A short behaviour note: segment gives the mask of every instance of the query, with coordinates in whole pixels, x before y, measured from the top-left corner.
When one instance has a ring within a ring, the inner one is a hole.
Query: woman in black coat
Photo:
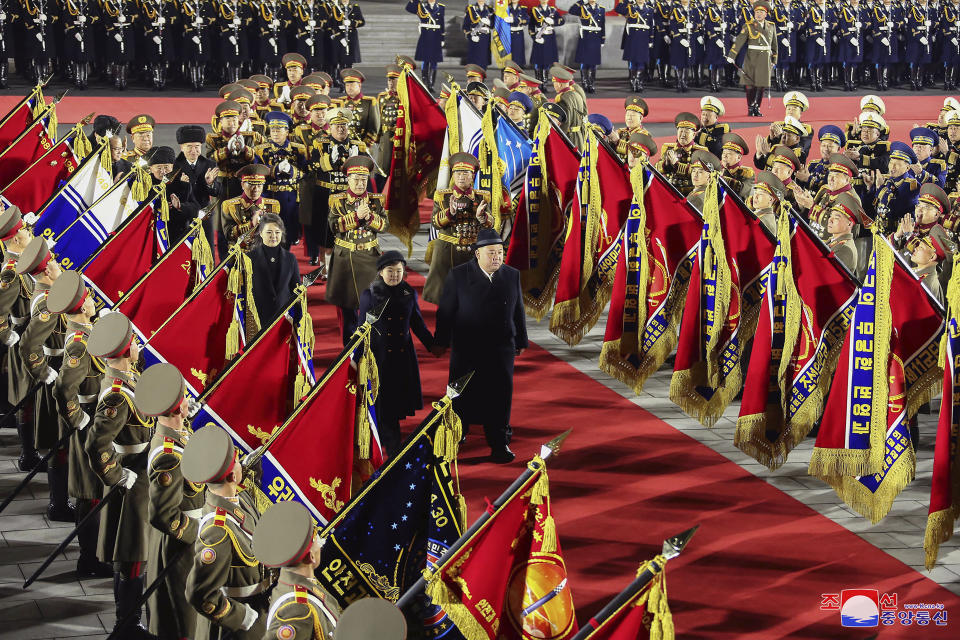
[[[253,270],[253,294],[261,326],[266,326],[274,317],[291,302],[295,288],[299,283],[299,269],[296,258],[291,252],[283,248],[282,244],[285,234],[284,224],[280,216],[272,213],[265,213],[260,218],[258,229],[259,243],[246,253],[251,259]]]
[[[413,414],[422,407],[422,401],[418,361],[411,334],[411,329],[427,349],[437,356],[441,352],[435,347],[433,336],[426,326],[419,307],[417,292],[404,280],[405,260],[399,251],[388,251],[379,257],[377,264],[378,278],[360,295],[359,317],[364,318],[367,312],[379,308],[385,299],[389,302],[371,334],[371,346],[377,365],[381,382],[376,407],[379,435],[388,455],[393,456],[399,451],[402,440],[399,425],[400,420]]]

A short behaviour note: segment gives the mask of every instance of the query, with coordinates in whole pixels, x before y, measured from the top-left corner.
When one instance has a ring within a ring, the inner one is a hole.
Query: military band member
[[[721,151],[720,158],[722,169],[721,177],[745,200],[751,191],[755,175],[754,169],[742,164],[742,159],[748,150],[748,146],[741,136],[732,131],[723,135],[721,142]]]
[[[704,201],[704,196],[711,172],[720,170],[721,164],[720,160],[710,152],[706,150],[698,150],[692,154],[690,166],[690,177],[692,188],[686,199],[699,211],[703,211]]]
[[[742,49],[746,50],[740,81],[745,88],[749,116],[762,117],[759,109],[764,90],[770,86],[771,72],[777,63],[776,26],[766,19],[770,12],[770,5],[764,0],[760,0],[754,5],[753,19],[746,21],[733,43],[727,55],[727,62],[734,65],[738,54]]]
[[[102,485],[86,458],[85,445],[103,374],[103,363],[90,357],[85,347],[95,313],[93,297],[89,296],[82,279],[76,272],[68,271],[62,274],[52,286],[46,302],[48,311],[55,315],[63,315],[66,326],[65,354],[52,391],[59,417],[61,432],[73,431],[68,450],[68,494],[75,499],[76,524],[79,524],[102,495]],[[76,564],[78,577],[112,577],[114,567],[97,559],[98,522],[94,520],[85,524],[77,533],[80,554]]]
[[[299,242],[300,232],[298,206],[299,200],[298,193],[299,185],[308,162],[308,151],[301,143],[290,140],[289,135],[292,123],[291,117],[283,112],[272,112],[266,116],[269,129],[269,141],[255,148],[255,158],[257,163],[265,165],[271,169],[264,191],[268,198],[279,202],[279,213],[287,231],[286,247]]]
[[[271,581],[265,568],[259,563],[252,549],[252,536],[260,517],[252,496],[242,487],[243,471],[237,450],[226,431],[216,425],[208,425],[195,432],[186,443],[181,460],[182,478],[197,485],[206,484],[207,489],[190,571],[186,584],[186,598],[199,614],[193,640],[214,640],[218,638],[235,638],[239,640],[262,640],[264,633]]]
[[[829,209],[829,214],[826,225],[826,231],[829,235],[827,243],[837,260],[846,265],[850,271],[855,273],[858,265],[858,254],[857,247],[854,241],[853,231],[857,223],[856,213],[838,202]]]
[[[579,20],[579,38],[575,58],[576,63],[580,65],[581,81],[587,93],[595,93],[596,67],[601,64],[602,54],[602,47],[605,42],[605,9],[595,0],[578,0],[571,5],[568,14],[572,17]]]
[[[312,95],[303,103],[308,115],[306,122],[295,126],[294,139],[309,150],[312,146],[314,140],[328,136],[328,126],[326,115],[331,106],[331,101],[329,97],[324,95]]]
[[[554,66],[550,71],[555,93],[554,101],[562,106],[567,116],[566,121],[562,128],[575,146],[579,148],[583,146],[585,138],[582,128],[584,119],[587,115],[587,109],[585,99],[574,89],[573,74],[569,71],[559,66]]]
[[[31,387],[38,382],[45,383],[35,392],[33,410],[34,443],[37,449],[52,449],[62,436],[52,385],[62,362],[65,333],[65,323],[59,315],[51,313],[46,306],[50,288],[62,273],[62,269],[53,257],[44,238],[34,238],[21,253],[15,266],[19,275],[33,278],[35,286],[30,305],[30,318],[17,346],[24,366],[23,371],[27,377],[24,381]],[[47,470],[50,500],[46,511],[47,519],[72,523],[76,517],[68,501],[68,449],[60,449],[49,458]]]
[[[885,91],[889,89],[891,80],[896,84],[896,66],[901,60],[900,41],[903,35],[904,24],[903,7],[891,0],[884,0],[874,2],[871,14],[871,23],[874,41],[872,50],[873,62],[877,70],[877,91]]]
[[[187,78],[193,91],[199,92],[203,90],[206,79],[205,75],[206,67],[213,59],[213,36],[214,30],[213,26],[217,15],[214,3],[209,0],[184,0],[175,4],[179,11],[176,17],[177,30],[182,36],[180,44],[183,48],[181,54],[186,66]]]
[[[90,334],[86,350],[92,357],[103,359],[106,367],[96,411],[85,445],[89,463],[105,487],[123,486],[120,497],[113,499],[101,513],[98,547],[98,557],[113,562],[115,574],[116,629],[128,615],[132,615],[132,624],[121,632],[121,637],[149,637],[140,625],[141,610],[135,607],[143,591],[143,568],[147,559],[146,540],[148,489],[145,454],[152,436],[153,424],[135,408],[134,399],[138,378],[136,368],[139,352],[131,323],[123,314],[112,312],[98,319]]]
[[[406,3],[405,10],[416,15],[419,21],[419,35],[414,58],[421,63],[422,77],[428,89],[433,93],[435,87],[437,63],[443,62],[443,47],[445,36],[445,5],[435,0],[410,0]]]
[[[487,5],[487,0],[476,0],[467,4],[462,26],[467,42],[466,63],[477,65],[485,70],[491,63],[491,33],[493,26],[494,14]]]
[[[942,304],[944,303],[944,294],[938,274],[938,267],[949,255],[940,238],[933,235],[917,236],[910,244],[911,250],[911,260],[914,265],[913,271],[936,299]]]
[[[450,157],[451,178],[449,187],[435,192],[432,221],[438,237],[431,241],[432,248],[427,249],[431,255],[430,270],[423,291],[424,300],[438,304],[447,273],[454,267],[474,259],[470,246],[475,242],[480,229],[493,228],[493,218],[489,211],[490,195],[488,191],[473,189],[474,178],[480,162],[469,153],[461,152]]]
[[[675,117],[675,124],[677,133],[675,142],[664,143],[661,149],[661,158],[657,165],[657,169],[685,196],[689,194],[693,187],[690,178],[691,161],[693,152],[698,151],[706,151],[706,148],[694,142],[696,130],[700,127],[700,119],[688,112],[682,112]]]
[[[565,19],[556,8],[549,5],[549,0],[539,0],[539,6],[533,7],[530,11],[530,19],[528,30],[532,40],[530,62],[535,68],[535,77],[539,80],[542,91],[546,88],[548,71],[559,59],[555,28],[565,24]]]
[[[904,17],[903,28],[906,34],[905,62],[909,65],[910,74],[911,90],[916,91],[922,91],[925,83],[925,72],[932,59],[934,32],[932,25],[932,11],[926,0],[913,0],[904,11]]]
[[[764,227],[772,234],[776,234],[777,219],[780,203],[786,193],[786,189],[783,183],[776,175],[769,171],[763,170],[758,173],[752,185],[750,201],[753,213]]]
[[[132,118],[126,126],[126,131],[131,137],[133,145],[133,149],[124,155],[124,159],[134,162],[143,157],[153,146],[153,135],[154,127],[156,123],[152,116],[145,114],[140,114]]]
[[[945,159],[934,157],[935,152],[939,146],[940,136],[934,131],[925,127],[915,127],[910,132],[912,148],[922,169],[931,175],[941,188],[945,185],[947,166]]]
[[[705,147],[715,155],[720,155],[723,136],[731,130],[728,123],[720,123],[719,119],[725,114],[725,108],[722,102],[714,96],[705,96],[700,101],[700,127],[696,135],[696,143]]]
[[[151,584],[168,565],[173,564],[154,593],[148,598],[149,631],[160,638],[183,638],[193,636],[196,624],[196,613],[187,601],[185,594],[186,580],[193,563],[192,553],[185,550],[192,547],[197,537],[199,520],[204,502],[204,487],[185,480],[182,474],[181,461],[190,433],[186,420],[188,412],[183,378],[175,366],[168,363],[159,363],[148,368],[141,377],[134,398],[136,409],[142,415],[157,419],[149,450],[147,466],[148,486],[147,580]]]
[[[626,160],[628,168],[632,169],[639,162],[647,163],[657,154],[658,150],[657,144],[647,132],[632,133],[627,144],[627,155]]]
[[[267,176],[271,173],[270,167],[260,164],[249,164],[240,169],[236,174],[241,184],[242,192],[240,196],[222,202],[220,226],[230,247],[239,241],[244,251],[249,249],[253,241],[252,234],[257,227],[261,213],[280,214],[280,203],[272,198],[262,197]]]
[[[289,501],[275,504],[267,509],[257,524],[253,538],[253,552],[264,566],[280,569],[279,580],[271,595],[264,638],[302,638],[308,640],[330,640],[341,613],[335,599],[319,583],[313,574],[321,562],[321,551],[325,541],[319,537],[317,527],[310,512],[300,503]]]
[[[378,139],[380,132],[380,115],[376,98],[371,96],[364,96],[362,92],[362,84],[365,78],[362,73],[354,69],[345,69],[340,72],[340,77],[344,84],[346,96],[334,101],[340,106],[349,109],[352,115],[350,137],[361,139],[368,147]]]

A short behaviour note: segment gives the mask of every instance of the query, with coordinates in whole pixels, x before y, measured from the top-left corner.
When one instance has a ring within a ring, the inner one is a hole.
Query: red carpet
[[[501,466],[487,463],[481,430],[475,426],[461,453],[459,471],[472,522],[484,508],[484,496],[494,500],[509,484],[543,443],[569,427],[574,430],[550,468],[553,507],[580,621],[586,620],[632,579],[640,561],[658,554],[663,539],[699,522],[701,528],[683,555],[669,565],[668,587],[678,638],[866,638],[876,631],[841,628],[839,611],[820,611],[821,593],[836,593],[845,588],[868,588],[898,594],[898,603],[922,602],[943,603],[952,615],[960,615],[960,599],[907,566],[673,428],[535,345],[517,361],[513,412],[515,464]],[[322,301],[323,287],[314,287],[310,296],[317,335],[316,358],[319,366],[329,361],[340,349],[334,310]],[[417,342],[426,402],[440,397],[447,381],[447,361],[434,359]],[[957,637],[945,627],[928,626],[918,629],[898,625],[880,628],[881,637]],[[421,303],[429,326],[434,326],[435,305]],[[408,279],[419,288],[424,277],[412,273]],[[418,423],[409,419],[405,431]]]

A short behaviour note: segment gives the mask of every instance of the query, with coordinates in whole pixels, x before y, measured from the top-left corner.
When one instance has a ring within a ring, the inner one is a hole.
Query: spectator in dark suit
[[[423,345],[438,357],[441,351],[434,343],[433,335],[425,325],[419,305],[416,291],[404,279],[406,263],[400,251],[390,250],[381,255],[376,265],[379,276],[360,296],[358,316],[363,319],[369,311],[377,309],[387,300],[387,304],[371,335],[371,346],[382,382],[376,403],[376,412],[381,440],[388,454],[392,457],[399,452],[402,439],[399,424],[402,419],[412,415],[423,406],[418,361],[411,334],[415,333]]]
[[[181,150],[174,163],[174,173],[179,172],[179,180],[191,183],[191,202],[185,204],[195,215],[203,208],[208,206],[212,198],[221,196],[221,186],[218,177],[219,171],[217,163],[202,154],[206,135],[204,128],[200,126],[188,125],[179,128],[176,133],[177,142]],[[208,215],[203,222],[204,232],[211,247],[214,247],[213,215]]]
[[[438,310],[436,341],[442,347],[451,347],[449,378],[451,383],[472,371],[474,375],[466,389],[454,402],[454,407],[463,422],[465,432],[470,424],[482,424],[491,453],[491,461],[505,464],[515,458],[509,447],[512,433],[510,422],[512,398],[514,360],[528,345],[519,273],[516,269],[503,264],[504,252],[503,241],[495,230],[485,229],[480,231],[473,247],[476,259],[452,269],[446,277]]]
[[[246,253],[251,259],[253,270],[253,294],[261,326],[265,327],[271,319],[291,302],[295,288],[299,283],[299,269],[295,256],[282,246],[285,230],[282,219],[276,214],[264,213],[260,218],[258,229],[259,242]]]

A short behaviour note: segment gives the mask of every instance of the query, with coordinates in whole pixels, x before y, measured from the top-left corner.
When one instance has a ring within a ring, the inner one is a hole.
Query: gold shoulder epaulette
[[[280,210],[280,204],[278,200],[270,198],[263,198],[263,202],[264,208],[269,211],[267,212],[279,214]]]

